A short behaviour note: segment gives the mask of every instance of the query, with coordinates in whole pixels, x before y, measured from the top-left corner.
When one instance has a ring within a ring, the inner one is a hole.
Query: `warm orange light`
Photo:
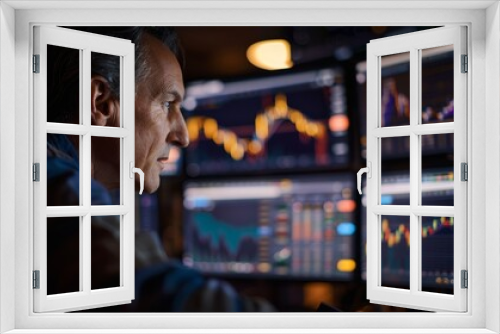
[[[247,50],[247,59],[255,66],[267,70],[274,70],[287,69],[292,67],[293,63],[291,59],[291,47],[287,40],[280,39],[275,40],[269,40],[258,42],[250,46]]]
[[[338,202],[337,203],[337,209],[338,211],[343,213],[348,212],[352,212],[355,210],[356,206],[356,202],[353,200],[342,200]]]
[[[249,143],[248,148],[248,149],[250,153],[255,155],[261,152],[262,148],[262,146],[261,142],[254,140],[253,140]]]
[[[189,118],[187,124],[188,134],[190,141],[195,141],[198,139],[199,131],[199,126],[198,124],[200,120],[197,118]]]
[[[329,127],[332,132],[344,132],[348,130],[349,126],[349,120],[347,116],[345,115],[334,115],[330,117],[329,122]]]
[[[356,267],[356,263],[354,260],[350,259],[342,259],[337,262],[337,270],[341,271],[342,272],[350,272],[354,271]]]
[[[255,128],[256,135],[259,139],[263,140],[267,138],[268,136],[269,127],[268,122],[267,116],[263,114],[261,114],[256,117],[255,123],[256,129]]]
[[[216,133],[218,129],[218,125],[216,121],[213,119],[210,118],[205,120],[203,125],[204,133],[206,138],[213,138],[213,137]]]

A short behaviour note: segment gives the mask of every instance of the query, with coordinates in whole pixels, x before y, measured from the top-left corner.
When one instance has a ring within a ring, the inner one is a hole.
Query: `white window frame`
[[[39,288],[34,290],[34,312],[67,311],[77,310],[128,303],[134,298],[135,272],[134,268],[135,198],[135,176],[131,170],[135,163],[135,117],[134,113],[135,79],[135,47],[130,41],[57,27],[34,26],[34,54],[39,55],[39,73],[33,74],[34,94],[33,99],[34,121],[34,162],[39,164],[39,181],[33,184],[34,214],[33,218],[34,244],[33,269],[39,271]],[[80,123],[76,124],[47,122],[47,45],[78,49],[80,61],[80,83],[79,87],[80,105]],[[79,217],[79,291],[52,295],[47,295],[47,219],[53,217]],[[79,143],[80,204],[76,206],[47,206],[47,134],[79,135]],[[90,87],[91,75],[91,57],[92,51],[119,57],[120,65],[120,127],[108,127],[91,125],[91,91]],[[120,286],[92,291],[91,282],[91,224],[92,216],[113,216],[119,216],[120,274]],[[116,205],[91,205],[91,140],[98,137],[110,137],[119,141],[120,157],[120,203]]]
[[[367,297],[372,303],[400,306],[433,311],[443,310],[464,312],[467,308],[467,289],[461,289],[460,272],[467,269],[467,234],[467,182],[461,181],[460,176],[461,163],[467,163],[467,134],[466,127],[467,105],[467,73],[461,73],[461,56],[467,54],[466,28],[458,25],[431,29],[413,33],[372,40],[367,46],[367,163],[370,168],[371,178],[367,178]],[[455,221],[453,231],[453,255],[454,281],[452,294],[435,293],[423,291],[421,286],[422,252],[421,218],[426,217],[453,217]],[[421,86],[425,84],[422,80],[422,50],[452,45],[453,59],[454,117],[453,121],[433,124],[422,124],[422,103]],[[430,206],[421,204],[422,174],[421,166],[422,156],[421,135],[433,135],[441,133],[454,133],[453,158],[454,181],[453,182],[455,206]],[[384,215],[403,216],[408,217],[410,234],[409,261],[409,290],[382,286],[381,220]],[[409,52],[410,117],[408,125],[396,126],[382,126],[381,96],[382,86],[382,57],[400,54],[404,52]],[[404,137],[409,139],[409,205],[381,205],[382,145],[382,140],[392,137]]]
[[[498,205],[500,198],[500,137],[499,133],[500,85],[500,16],[498,1],[328,1],[279,1],[233,1],[105,2],[3,1],[0,5],[0,94],[0,239],[0,332],[36,333],[49,328],[51,333],[70,333],[85,328],[90,333],[116,332],[145,333],[140,327],[158,329],[157,333],[179,333],[181,327],[199,333],[233,333],[237,327],[242,332],[281,333],[286,332],[305,333],[416,333],[410,328],[419,328],[418,333],[500,333],[500,260],[500,212]],[[227,314],[36,314],[32,312],[31,261],[32,229],[31,177],[32,108],[27,97],[32,95],[30,75],[32,30],[34,24],[75,25],[310,25],[322,26],[335,25],[403,25],[408,26],[423,25],[434,26],[454,24],[467,25],[469,33],[469,100],[468,131],[471,135],[469,143],[469,219],[468,235],[472,237],[468,247],[469,288],[468,293],[469,308],[467,313],[412,313],[388,314],[329,313]],[[138,6],[151,10],[137,10]],[[115,10],[102,10],[103,6]]]

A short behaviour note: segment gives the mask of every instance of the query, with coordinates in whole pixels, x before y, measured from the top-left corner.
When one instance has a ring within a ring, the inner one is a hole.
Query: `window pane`
[[[80,291],[80,283],[79,279],[80,273],[80,217],[61,217],[57,218],[47,218],[47,295],[75,292]]]
[[[381,216],[381,285],[385,287],[390,287],[410,289],[410,280],[409,276],[410,266],[410,216]]]
[[[422,217],[422,290],[425,291],[453,294],[454,268],[454,219],[451,217]]]
[[[80,79],[80,50],[51,45],[47,45],[47,122],[81,124],[81,120]]]
[[[410,124],[410,61],[410,52],[400,53],[400,54],[385,56],[381,57],[381,110],[381,127],[408,125]]]
[[[421,50],[422,80],[421,78],[422,106],[422,123],[453,122],[454,118],[454,68],[453,64],[454,58],[453,45],[445,46]]]
[[[81,205],[80,190],[80,172],[79,159],[80,137],[75,135],[47,134],[47,206],[76,206]]]
[[[425,135],[421,136],[422,150],[422,205],[450,206],[454,206],[454,153],[453,144],[454,134],[440,134],[438,135]]]
[[[120,127],[122,119],[120,112],[120,76],[121,72],[120,63],[120,56],[91,52],[91,61],[92,75],[94,80],[101,80],[100,82],[92,81],[100,84],[91,87],[96,87],[99,91],[91,90],[92,103],[95,103],[95,112],[92,116],[92,125],[116,127]],[[98,92],[100,95],[96,97],[93,96],[94,92]]]
[[[409,149],[410,145],[409,137],[391,137],[391,138],[381,138],[381,158],[382,162],[381,171],[381,192],[380,205],[410,205],[410,188],[409,177],[410,155]]]
[[[121,138],[94,137],[91,138],[92,166],[91,205],[120,205],[121,201],[121,175],[122,171],[121,156]]]
[[[91,216],[91,289],[98,289],[116,287],[120,287],[120,255],[121,251],[120,228],[120,216]]]

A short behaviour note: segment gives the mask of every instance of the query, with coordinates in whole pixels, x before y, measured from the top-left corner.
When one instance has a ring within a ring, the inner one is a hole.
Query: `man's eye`
[[[164,110],[168,112],[170,109],[170,102],[164,102],[163,104],[163,108],[166,109]]]

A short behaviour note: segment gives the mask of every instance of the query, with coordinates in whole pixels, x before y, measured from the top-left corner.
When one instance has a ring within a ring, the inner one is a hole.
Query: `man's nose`
[[[189,142],[189,138],[186,124],[183,116],[179,113],[178,117],[173,120],[171,130],[167,138],[167,142],[169,143],[183,148],[188,146]]]

